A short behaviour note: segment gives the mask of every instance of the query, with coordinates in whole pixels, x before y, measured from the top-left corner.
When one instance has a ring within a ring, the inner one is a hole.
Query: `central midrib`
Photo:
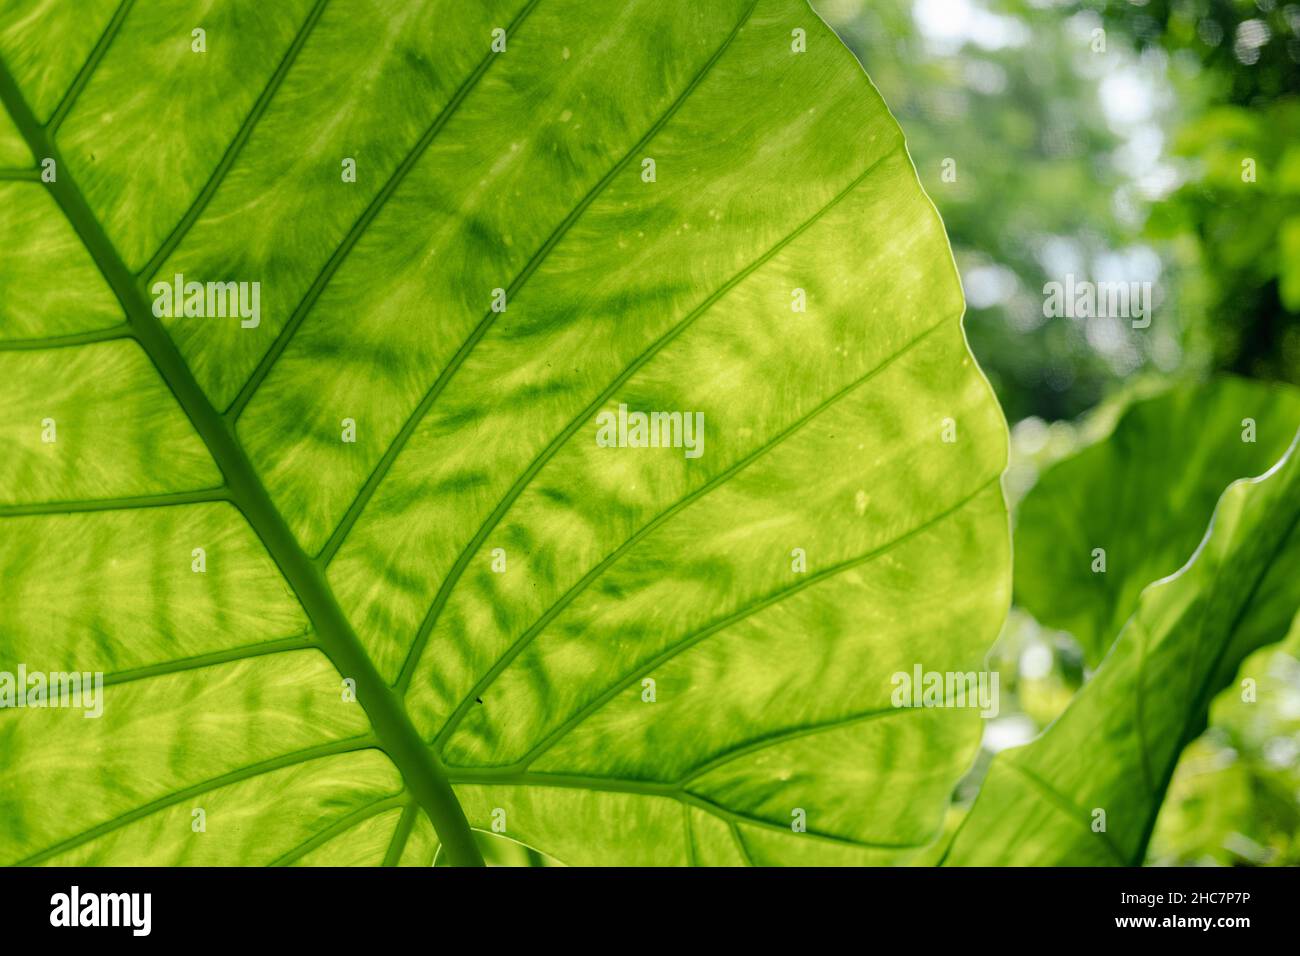
[[[355,680],[357,697],[369,719],[380,746],[398,768],[415,799],[430,818],[450,862],[456,865],[484,865],[463,811],[436,756],[425,743],[398,698],[374,666],[324,577],[323,570],[306,554],[272,500],[228,421],[215,409],[150,307],[146,298],[69,173],[63,158],[31,111],[5,63],[0,60],[0,98],[38,161],[49,157],[55,161],[56,178],[47,187],[121,303],[133,336],[149,357],[223,473],[231,502],[241,511],[296,594],[311,622],[319,645],[342,675]]]

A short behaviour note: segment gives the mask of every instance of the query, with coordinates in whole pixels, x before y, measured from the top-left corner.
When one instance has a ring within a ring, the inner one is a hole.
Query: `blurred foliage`
[[[1130,35],[1139,47],[1161,49],[1169,55],[1183,97],[1199,106],[1175,131],[1171,152],[1185,163],[1183,185],[1152,210],[1146,233],[1165,244],[1208,336],[1214,366],[1263,378],[1300,381],[1300,4],[1282,4],[1272,0],[1152,0],[1142,3],[1110,3],[1103,7],[1104,22]]]
[[[857,54],[903,127],[919,176],[944,218],[967,294],[967,336],[1012,422],[1012,457],[1004,485],[1013,508],[1047,466],[1108,433],[1123,407],[1174,382],[1221,372],[1300,383],[1300,3],[1274,0],[812,0],[815,9]],[[1149,859],[1154,864],[1297,864],[1300,860],[1300,642],[1295,631],[1286,645],[1254,655],[1241,672],[1257,679],[1256,702],[1230,689],[1215,703],[1209,730],[1184,753],[1153,838]],[[987,727],[984,754],[957,790],[949,831],[978,788],[993,751],[1025,742],[1059,714],[1089,675],[1072,636],[1048,628],[1014,608],[988,664],[1003,674],[1002,714]],[[1155,311],[1150,328],[1134,329],[1124,318],[1045,318],[1044,286],[1069,274],[1095,281],[1152,281]]]
[[[814,6],[856,52],[902,124],[923,182],[945,218],[968,297],[967,333],[1012,422],[1033,414],[1049,420],[1075,417],[1136,378],[1230,372],[1300,382],[1300,4],[1245,0],[816,0]],[[1069,274],[1095,281],[1151,281],[1155,320],[1147,330],[1113,317],[1044,318],[1044,285]],[[1243,180],[1243,160],[1253,161],[1253,181]]]

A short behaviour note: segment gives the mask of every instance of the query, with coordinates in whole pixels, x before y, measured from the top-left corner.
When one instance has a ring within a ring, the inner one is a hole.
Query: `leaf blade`
[[[976,741],[971,712],[892,718],[870,732],[841,717],[879,699],[887,671],[807,702],[837,648],[856,661],[879,645],[902,667],[914,625],[963,635],[924,643],[931,665],[974,666],[1006,610],[1007,527],[997,477],[1005,461],[1006,427],[960,333],[961,294],[939,220],[921,192],[897,128],[856,63],[804,5],[775,0],[677,8],[646,2],[613,12],[560,1],[485,5],[447,19],[466,38],[432,84],[447,95],[389,114],[401,129],[369,183],[334,209],[305,177],[260,208],[278,142],[302,131],[293,114],[343,119],[353,105],[310,108],[316,65],[335,59],[342,4],[279,10],[258,60],[212,128],[150,160],[182,163],[175,190],[142,217],[139,182],[120,183],[126,135],[147,113],[135,102],[113,134],[114,155],[79,188],[96,141],[85,124],[128,79],[127,54],[172,29],[129,12],[59,128],[71,165],[27,107],[15,79],[0,68],[0,94],[35,152],[57,158],[61,176],[49,188],[125,310],[131,349],[143,349],[225,479],[213,505],[169,484],[127,489],[78,516],[101,532],[114,520],[172,561],[178,541],[140,519],[145,503],[161,516],[216,507],[226,597],[250,584],[278,613],[216,622],[170,659],[142,643],[109,684],[114,726],[150,724],[142,687],[202,698],[237,679],[248,692],[220,697],[204,726],[219,745],[205,757],[184,736],[125,734],[121,750],[179,768],[156,774],[120,828],[24,835],[5,858],[278,862],[406,860],[393,831],[407,820],[418,860],[436,843],[457,863],[477,858],[464,815],[429,744],[446,718],[429,694],[470,691],[505,647],[542,651],[543,669],[501,668],[522,707],[535,705],[543,671],[578,653],[567,612],[598,599],[621,616],[598,676],[603,687],[673,637],[714,628],[682,668],[700,695],[732,695],[725,730],[681,785],[651,779],[679,769],[640,743],[620,755],[641,770],[619,791],[607,766],[559,788],[559,752],[549,752],[535,838],[577,861],[676,861],[779,862],[824,852],[843,862],[901,860],[927,839]],[[593,409],[613,399],[708,412],[708,456],[590,460],[580,434]],[[145,275],[155,263],[193,275],[261,274],[283,280],[262,331],[154,316]],[[907,830],[905,842],[863,832],[847,810],[853,793],[900,770],[888,760],[856,775],[811,727],[865,748],[946,759],[873,805]],[[261,849],[185,833],[182,803],[201,794],[236,816],[242,801],[276,838]],[[618,845],[593,832],[585,850],[564,839],[559,792],[607,817],[613,800],[643,823],[641,837]],[[533,599],[526,574],[494,594],[471,563],[501,521],[519,574],[520,541],[536,540]],[[491,829],[490,793],[510,795],[512,819],[526,818],[533,777],[512,785],[470,761],[454,790]],[[749,713],[707,661],[723,643],[774,696],[768,723]],[[375,291],[416,288],[451,317],[427,345]],[[479,189],[466,149],[487,163],[509,155],[493,105],[529,128],[524,159]],[[319,749],[356,745],[370,763],[363,788],[338,783]],[[493,265],[463,274],[455,257],[425,279],[430,223],[457,257],[490,251]],[[475,339],[491,278],[511,290],[511,313]],[[810,666],[759,654],[799,620]],[[656,576],[682,591],[663,635],[651,635]],[[495,429],[504,437],[440,470],[420,472],[451,446]],[[572,98],[619,111],[587,116],[584,136],[565,138],[561,108]],[[808,794],[813,818],[805,834],[774,818],[790,793]],[[498,205],[539,171],[550,177],[518,221]],[[347,137],[377,130],[364,122],[324,131],[306,155],[319,162]],[[457,637],[443,626],[498,604],[497,630]],[[793,543],[810,545],[814,574],[786,601]],[[336,447],[335,420],[360,399],[361,447]],[[192,605],[159,575],[146,592],[160,615]],[[409,652],[443,585],[449,617],[429,617],[434,654]],[[268,796],[302,785],[308,833]],[[510,22],[510,53],[485,59],[485,23]],[[403,41],[368,34],[397,87]],[[675,740],[708,723],[663,717],[651,732]],[[239,225],[267,225],[268,245],[241,252]],[[207,103],[192,74],[178,67],[179,102]],[[570,673],[554,703],[571,708],[590,688]],[[496,746],[471,719],[447,744]],[[636,163],[641,147],[659,154],[661,179],[642,181]],[[315,710],[331,711],[326,740],[293,722]],[[438,541],[437,556],[402,554],[412,531]],[[796,777],[763,782],[772,753],[800,768]],[[392,28],[400,36],[448,5],[430,2]],[[466,191],[449,210],[438,205],[448,169]],[[793,283],[809,285],[811,316],[789,312]],[[693,522],[710,543],[692,557],[678,539]],[[482,672],[457,673],[447,650],[481,656]],[[854,614],[876,610],[872,640],[853,639]],[[590,757],[613,739],[584,717]],[[353,678],[366,718],[338,692],[342,677]],[[815,56],[790,46],[794,27],[807,25]],[[619,251],[632,229],[653,237],[640,252]],[[456,470],[482,466],[492,475],[478,490]],[[584,579],[572,602],[546,620],[546,608]],[[94,786],[80,782],[68,799],[93,806]],[[242,732],[259,760],[237,768]],[[270,561],[238,544],[252,528]],[[51,515],[0,515],[52,529]],[[491,422],[474,421],[487,382]],[[955,443],[940,439],[945,416],[959,429]],[[488,678],[493,715],[502,689]],[[330,364],[355,349],[364,361]],[[234,19],[257,5],[231,3]]]

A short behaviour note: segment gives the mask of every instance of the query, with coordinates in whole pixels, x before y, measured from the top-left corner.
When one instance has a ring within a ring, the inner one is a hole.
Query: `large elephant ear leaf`
[[[1068,631],[1079,641],[1089,665],[1096,666],[1136,606],[1146,585],[1179,569],[1195,548],[1222,490],[1235,480],[1262,474],[1282,456],[1300,424],[1300,392],[1288,386],[1224,377],[1205,384],[1183,386],[1128,407],[1110,435],[1049,469],[1017,508],[1015,539],[1015,600],[1044,624]]]
[[[977,711],[891,707],[894,672],[978,670],[1009,603],[1009,539],[999,477],[1006,460],[1006,425],[962,337],[962,297],[941,222],[920,187],[898,127],[854,58],[801,0],[697,2],[229,0],[196,24],[187,2],[86,7],[104,29],[62,94],[47,87],[85,31],[49,5],[8,5],[0,23],[0,96],[34,157],[52,159],[58,178],[10,177],[4,242],[19,249],[35,234],[57,255],[22,259],[23,285],[62,292],[0,331],[0,384],[7,454],[0,456],[0,650],[34,670],[106,671],[102,717],[27,708],[0,713],[1,752],[28,768],[0,784],[0,859],[60,863],[380,863],[475,862],[470,826],[526,843],[565,863],[682,864],[903,862],[931,840],[981,736]],[[209,315],[188,283],[231,283],[239,308]]]
[[[32,162],[32,156],[19,131],[6,112],[0,111],[0,168],[8,167],[11,176],[23,167],[29,166]]]
[[[1232,682],[1242,661],[1256,649],[1285,637],[1300,603],[1300,461],[1294,442],[1282,460],[1262,476],[1236,482],[1223,493],[1202,541],[1187,564],[1175,574],[1148,587],[1096,673],[1057,720],[1035,742],[997,755],[973,806],[955,836],[944,862],[954,865],[1141,865],[1172,773],[1183,747],[1203,730],[1212,697]]]

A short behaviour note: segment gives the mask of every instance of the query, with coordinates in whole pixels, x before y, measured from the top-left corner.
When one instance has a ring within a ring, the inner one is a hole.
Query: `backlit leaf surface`
[[[961,334],[961,294],[940,221],[919,186],[897,126],[853,57],[803,2],[232,0],[196,12],[183,0],[68,5],[21,0],[0,18],[0,96],[21,138],[0,123],[0,164],[56,160],[57,180],[2,171],[0,338],[0,652],[7,670],[105,672],[102,718],[67,707],[0,712],[0,860],[43,863],[348,864],[474,862],[472,828],[503,833],[570,864],[903,863],[935,836],[954,782],[972,761],[982,725],[975,711],[891,708],[893,671],[977,669],[1007,610],[1010,554],[1001,488],[1006,426]],[[597,417],[619,410],[703,413],[702,446],[601,447]],[[179,273],[188,281],[259,282],[257,318],[155,314],[159,291]]]

